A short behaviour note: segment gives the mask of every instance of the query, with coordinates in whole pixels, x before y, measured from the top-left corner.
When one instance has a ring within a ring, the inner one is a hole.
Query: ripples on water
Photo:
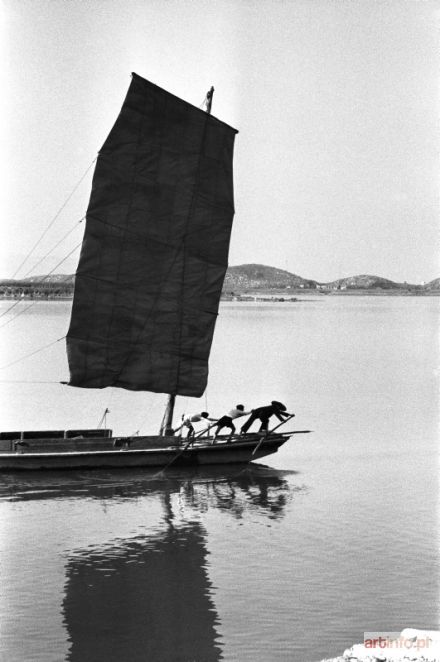
[[[314,429],[314,434],[295,438],[267,461],[273,468],[222,469],[191,473],[171,471],[164,476],[130,471],[0,476],[0,659],[9,662],[139,662],[204,662],[217,659],[232,662],[312,662],[339,652],[363,637],[363,631],[400,631],[403,627],[438,628],[438,526],[434,504],[438,498],[438,299],[324,298],[292,305],[223,305],[212,351],[209,410],[215,413],[229,409],[231,396],[249,407],[277,397],[297,413],[296,427]],[[94,427],[108,401],[109,393],[27,384],[2,386],[3,428],[17,429],[17,411],[24,428]],[[20,355],[64,334],[69,305],[50,303],[32,308],[10,332],[9,344]],[[121,425],[118,435],[135,429],[152,430],[162,412],[155,395],[145,407],[145,396],[123,394],[108,407]],[[64,349],[58,343],[53,361],[43,353],[10,377],[18,379],[65,379]]]
[[[221,626],[215,603],[216,589],[209,575],[210,557],[208,528],[220,532],[214,518],[223,517],[230,521],[226,528],[231,533],[246,522],[260,528],[283,518],[287,504],[307,489],[301,485],[290,485],[287,479],[295,474],[257,466],[243,469],[175,472],[168,471],[165,478],[134,471],[54,473],[18,477],[11,474],[2,477],[0,499],[9,506],[9,515],[2,520],[14,519],[14,527],[20,527],[31,544],[24,548],[10,539],[6,553],[6,568],[20,575],[3,601],[9,600],[9,609],[3,611],[3,650],[9,660],[97,660],[223,660]],[[48,549],[58,551],[50,566],[45,554]],[[229,561],[234,558],[234,550],[229,539],[226,544]],[[258,572],[255,554],[250,548],[249,563]],[[53,613],[49,619],[48,602]]]

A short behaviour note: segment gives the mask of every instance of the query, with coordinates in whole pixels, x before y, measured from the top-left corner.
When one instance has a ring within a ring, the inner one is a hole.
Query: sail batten
[[[232,158],[236,130],[212,116],[134,74],[121,113],[98,155],[81,254],[76,277],[71,321],[67,341],[71,385],[91,388],[118,387],[200,397],[206,387],[209,356],[222,286],[226,270],[234,206],[232,176]]]

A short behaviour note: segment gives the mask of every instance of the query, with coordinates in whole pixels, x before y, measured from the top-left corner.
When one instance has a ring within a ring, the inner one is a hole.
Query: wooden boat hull
[[[50,440],[39,440],[38,444],[32,444],[30,439],[28,445],[17,450],[11,449],[5,452],[0,452],[0,471],[67,469],[100,469],[136,467],[154,467],[161,468],[168,467],[247,463],[276,452],[280,446],[287,441],[291,433],[285,434],[270,434],[266,437],[256,434],[249,435],[244,438],[237,438],[228,444],[225,439],[215,444],[210,441],[197,441],[192,447],[186,448],[184,442],[177,446],[175,438],[162,437],[158,448],[158,437],[139,437],[128,440],[127,446],[122,445],[118,448],[112,447],[115,441],[124,444],[125,440],[116,438],[94,439],[67,445],[62,449],[60,442],[50,444]],[[47,451],[47,447],[52,445],[55,449]],[[55,450],[56,446],[60,446],[59,450]],[[76,447],[70,450],[73,444]]]

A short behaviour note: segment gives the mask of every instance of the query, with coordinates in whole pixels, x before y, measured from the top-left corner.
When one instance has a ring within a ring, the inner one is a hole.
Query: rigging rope
[[[34,303],[30,303],[27,307],[23,309],[13,317],[11,318],[6,322],[0,326],[0,330],[2,328],[22,314],[27,310],[34,305]],[[7,314],[9,312],[17,305],[22,302],[22,299],[18,299],[15,303],[10,306],[6,311],[0,315],[0,318]]]
[[[44,257],[39,260],[22,278],[24,278],[30,274],[38,265],[52,253],[67,236],[73,232],[80,223],[82,223],[85,218],[85,216],[75,223],[75,224]],[[8,308],[0,314],[0,318],[1,318],[8,313],[17,305],[22,302],[22,299],[18,299]],[[62,261],[58,263],[56,267],[39,281],[40,283],[45,281],[46,278],[53,273],[54,269],[57,269],[59,265],[68,258],[71,254],[70,252]],[[8,323],[20,315],[24,312],[34,304],[32,303],[13,318],[6,323]],[[58,282],[62,283],[65,282],[71,276],[69,275],[63,279]]]
[[[0,365],[0,370],[5,369],[42,351],[50,347],[64,339],[65,339],[65,336],[62,337],[36,350],[13,361],[8,364],[1,366]]]
[[[0,384],[55,384],[59,385],[61,382],[61,384],[64,382],[57,381],[35,380],[0,380]]]
[[[100,429],[104,421],[105,428],[106,426],[107,428],[106,418],[107,414],[111,413],[110,410],[110,405],[111,405],[114,393],[114,389],[110,387],[110,392],[107,405],[105,409],[104,413],[98,425],[98,429]]]
[[[19,266],[16,270],[12,277],[14,279],[22,267],[27,261],[59,216],[68,203],[91,168],[96,161],[97,157],[95,157],[88,167],[64,202],[34,245]]]
[[[81,246],[82,242],[79,242],[68,254],[39,282],[44,282],[62,263],[66,260]],[[0,326],[0,329],[4,327],[22,314],[36,303],[34,300],[30,305],[23,309]],[[0,314],[0,318],[1,318],[12,310],[16,305],[22,301],[22,299],[18,299],[15,303],[10,306],[7,310]],[[58,282],[60,283],[64,283],[72,276],[68,275],[63,279]]]
[[[106,408],[97,426],[97,429],[101,429],[102,424],[105,423],[105,428],[106,426],[106,418],[108,413],[110,413],[110,409]]]
[[[148,403],[148,407],[150,408],[142,419],[140,423],[138,423],[138,428],[133,432],[131,436],[137,436],[142,429],[145,423],[151,416],[151,412],[150,410],[155,408],[159,406],[156,401],[159,401],[159,396],[161,399],[163,394],[159,394],[148,392],[144,392],[149,394]],[[113,394],[113,388],[112,391]]]
[[[25,278],[33,271],[63,242],[78,226],[80,224],[84,221],[85,217],[84,215],[79,221],[75,222],[74,226],[51,248],[38,262],[21,277],[22,279]]]

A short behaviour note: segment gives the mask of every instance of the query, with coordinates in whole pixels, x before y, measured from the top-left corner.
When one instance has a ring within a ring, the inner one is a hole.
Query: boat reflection
[[[243,467],[214,467],[199,469],[168,470],[164,472],[135,471],[131,469],[88,471],[38,472],[37,476],[30,472],[3,474],[0,478],[0,500],[17,501],[56,499],[111,499],[124,500],[150,495],[160,496],[178,494],[183,504],[196,510],[208,507],[219,508],[239,517],[248,509],[256,509],[272,518],[282,517],[286,504],[295,492],[305,488],[291,485],[286,478],[296,474],[292,471],[279,471],[263,465],[247,465]]]
[[[91,535],[87,544],[79,549],[72,546],[65,553],[65,581],[62,611],[69,651],[66,659],[72,662],[126,660],[133,662],[152,660],[159,662],[179,661],[208,662],[222,659],[221,625],[215,602],[215,590],[209,576],[210,565],[205,514],[212,509],[222,511],[226,517],[241,518],[252,514],[271,519],[281,519],[289,501],[300,488],[289,482],[289,472],[280,472],[261,465],[242,467],[183,471],[169,471],[164,474],[128,471],[53,473],[45,475],[1,476],[0,499],[11,501],[50,500],[84,500],[84,509],[91,500],[120,505],[124,509],[133,504],[145,503],[142,524],[134,534],[102,538],[93,534],[94,523],[90,522]],[[151,518],[151,507],[161,513],[159,520]]]

